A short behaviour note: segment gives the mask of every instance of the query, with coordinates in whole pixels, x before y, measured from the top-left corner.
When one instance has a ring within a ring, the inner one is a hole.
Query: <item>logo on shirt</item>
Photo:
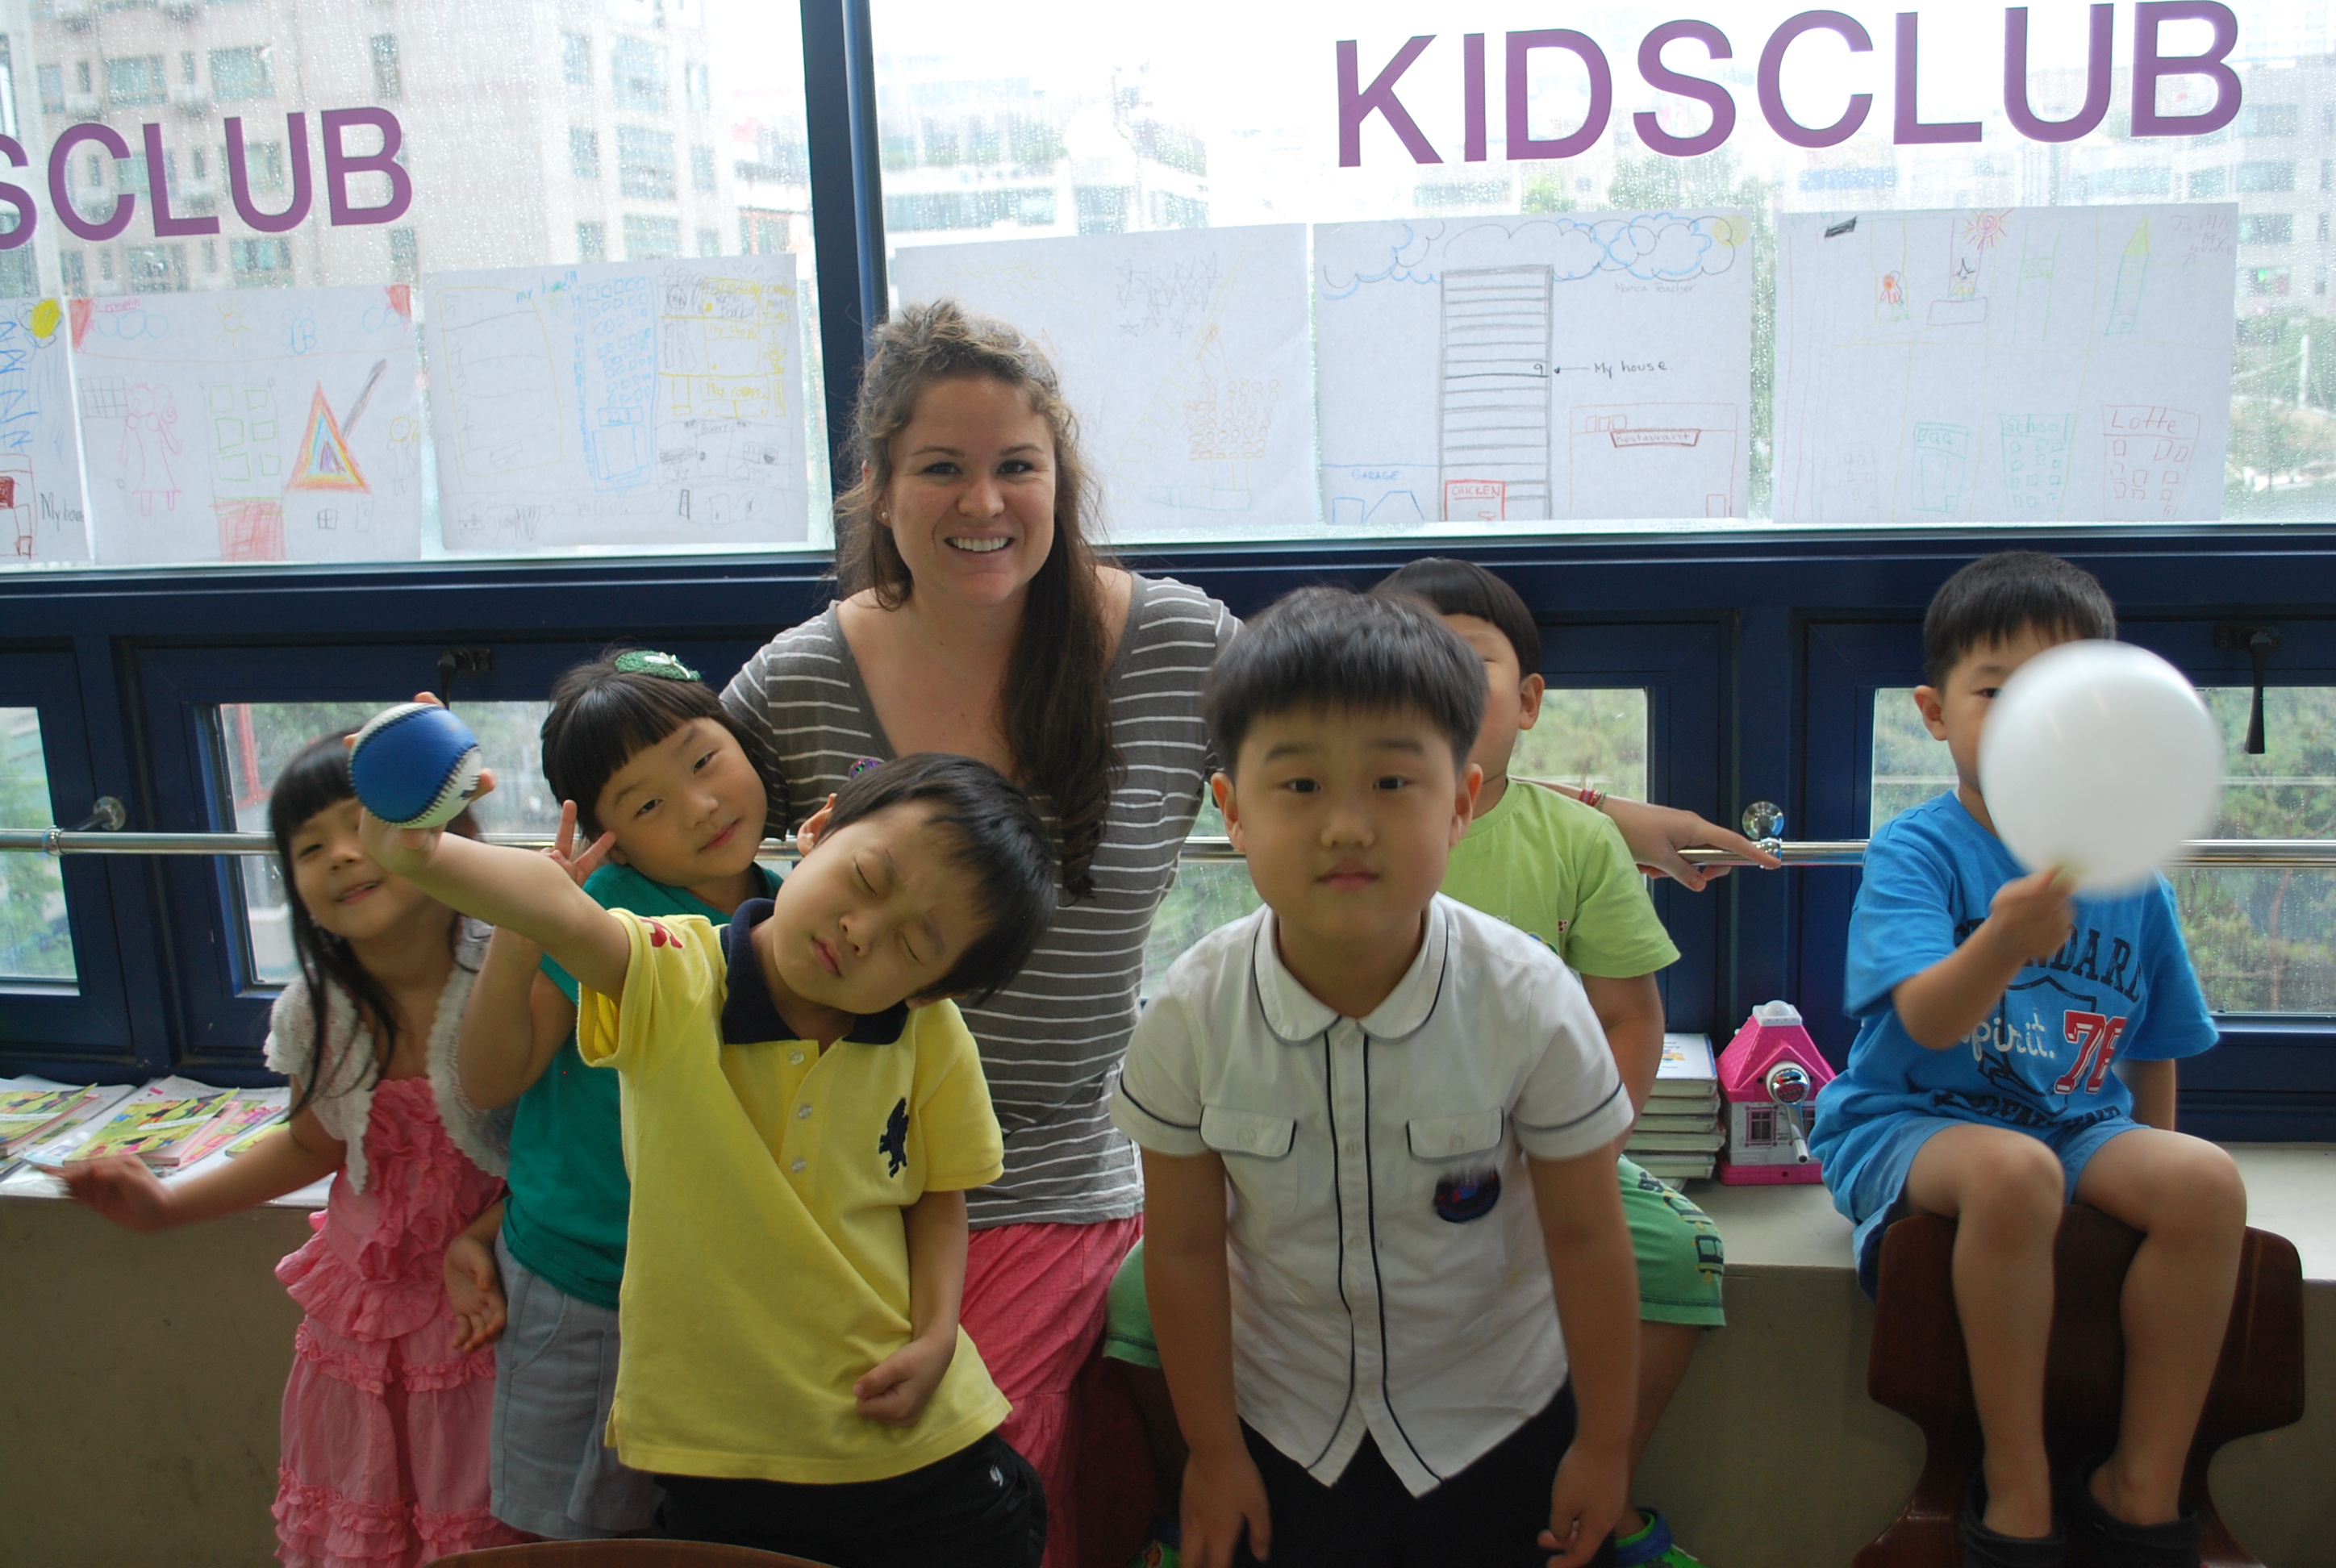
[[[887,1157],[889,1164],[888,1175],[897,1177],[907,1164],[906,1141],[909,1129],[909,1118],[905,1097],[897,1102],[890,1115],[886,1127],[879,1140],[879,1153]]]
[[[655,920],[643,920],[642,924],[646,928],[651,947],[669,947],[679,948],[681,944],[673,933]]]
[[[1434,1210],[1440,1218],[1452,1223],[1465,1223],[1482,1218],[1496,1205],[1501,1193],[1501,1179],[1497,1169],[1451,1174],[1438,1182],[1433,1198]]]

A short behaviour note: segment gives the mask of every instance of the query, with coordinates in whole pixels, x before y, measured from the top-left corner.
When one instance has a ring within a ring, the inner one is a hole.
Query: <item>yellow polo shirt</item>
[[[869,1017],[823,1053],[780,1018],[748,940],[771,907],[760,899],[745,904],[725,931],[698,916],[618,916],[630,932],[631,954],[621,1003],[587,989],[580,998],[576,1044],[584,1062],[623,1073],[623,1149],[632,1182],[628,1253],[620,1291],[622,1352],[608,1436],[628,1466],[649,1472],[819,1484],[873,1481],[910,1472],[960,1450],[998,1426],[1010,1409],[962,1329],[949,1369],[917,1424],[902,1430],[859,1416],[851,1385],[910,1338],[909,1265],[903,1210],[927,1192],[975,1188],[1000,1175],[1003,1146],[973,1040],[951,1002]]]

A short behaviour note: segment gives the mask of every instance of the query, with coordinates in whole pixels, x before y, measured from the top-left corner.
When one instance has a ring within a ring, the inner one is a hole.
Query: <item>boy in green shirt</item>
[[[1428,605],[1484,658],[1490,689],[1484,719],[1470,758],[1484,772],[1474,819],[1450,859],[1440,891],[1537,937],[1576,971],[1604,1030],[1635,1112],[1642,1109],[1659,1069],[1665,1018],[1656,973],[1679,959],[1621,833],[1601,811],[1552,790],[1513,782],[1507,771],[1520,735],[1537,721],[1544,688],[1540,636],[1529,609],[1510,585],[1472,562],[1432,557],[1410,563],[1377,585],[1374,593],[1411,597]],[[1704,1329],[1722,1326],[1723,1245],[1717,1228],[1697,1205],[1618,1153],[1618,1177],[1638,1268],[1640,1300],[1640,1390],[1630,1455],[1633,1473],[1685,1374]],[[1163,1487],[1183,1474],[1181,1446],[1151,1333],[1140,1242],[1115,1279],[1109,1299],[1104,1354],[1128,1366],[1130,1385],[1153,1440]],[[1699,1568],[1676,1544],[1660,1513],[1645,1510],[1635,1529],[1617,1527],[1616,1568]],[[1173,1568],[1173,1532],[1155,1524],[1156,1538],[1138,1560],[1143,1568]],[[1176,1517],[1173,1496],[1162,1498],[1163,1523]]]

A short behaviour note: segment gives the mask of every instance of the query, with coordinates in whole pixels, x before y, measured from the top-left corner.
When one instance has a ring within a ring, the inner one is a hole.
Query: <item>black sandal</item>
[[[2195,1512],[2183,1514],[2175,1521],[2152,1525],[2135,1524],[2114,1517],[2100,1505],[2091,1491],[2090,1481],[2104,1459],[2078,1466],[2061,1505],[2074,1534],[2089,1544],[2100,1568],[2200,1568],[2200,1524]]]
[[[2001,1534],[1983,1525],[1987,1495],[1982,1471],[1973,1473],[1957,1526],[1962,1550],[1962,1568],[2060,1568],[2066,1557],[2066,1539],[2056,1514],[2052,1533],[2041,1537],[2021,1537]]]

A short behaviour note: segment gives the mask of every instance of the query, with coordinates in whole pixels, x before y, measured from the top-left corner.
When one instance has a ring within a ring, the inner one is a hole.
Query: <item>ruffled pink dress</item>
[[[296,1358],[283,1402],[279,1490],[274,1508],[280,1559],[291,1568],[408,1568],[443,1555],[527,1539],[490,1515],[489,1440],[495,1365],[492,1347],[463,1355],[454,1350],[457,1325],[445,1299],[441,1265],[447,1242],[501,1193],[503,1182],[482,1170],[454,1145],[440,1119],[428,1077],[381,1081],[375,1090],[363,1141],[368,1171],[363,1193],[337,1179],[311,1240],[278,1265],[276,1274],[307,1313],[296,1336]]]

